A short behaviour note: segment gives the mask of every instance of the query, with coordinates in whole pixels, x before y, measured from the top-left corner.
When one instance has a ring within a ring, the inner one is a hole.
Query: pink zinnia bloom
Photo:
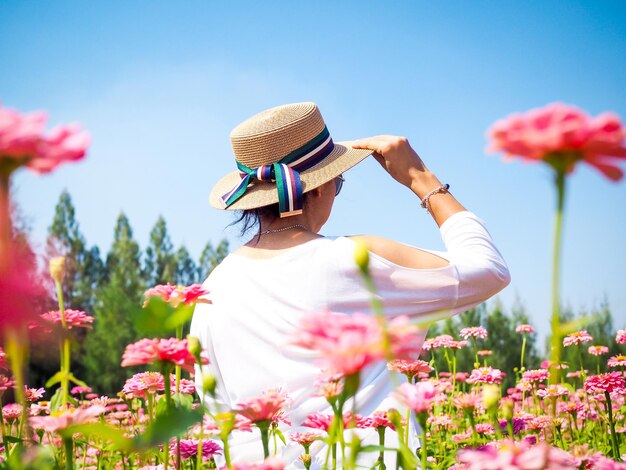
[[[546,369],[537,369],[535,370],[528,370],[523,373],[522,378],[525,382],[532,383],[541,382],[547,380],[549,376],[549,371]]]
[[[315,441],[320,439],[321,435],[315,432],[307,432],[303,433],[295,432],[294,433],[290,433],[288,437],[292,441],[297,443],[301,445],[310,445]]]
[[[122,367],[169,362],[179,366],[193,373],[193,367],[196,361],[193,355],[189,352],[187,340],[174,338],[160,339],[143,339],[127,346],[122,358]]]
[[[620,329],[622,330],[618,330],[616,336],[616,342],[619,344],[625,344],[626,342],[626,329]]]
[[[516,327],[516,332],[519,333],[534,333],[535,331],[534,327],[531,325],[527,324],[523,324]]]
[[[43,397],[45,393],[45,389],[43,388],[36,389],[34,388],[29,388],[25,386],[25,397],[27,402],[34,402],[39,400]]]
[[[17,419],[21,416],[22,410],[22,406],[16,403],[6,404],[2,409],[2,415],[4,419],[9,420]]]
[[[0,391],[4,391],[15,386],[14,381],[11,377],[8,377],[4,375],[0,374]]]
[[[284,463],[276,457],[268,457],[264,462],[260,463],[233,463],[232,470],[284,470]]]
[[[609,350],[609,348],[605,346],[598,345],[596,346],[589,346],[588,351],[589,354],[596,356],[605,355],[603,354],[608,354]]]
[[[168,284],[158,285],[147,290],[144,294],[146,302],[152,297],[158,297],[175,307],[176,307],[182,304],[192,305],[198,303],[210,303],[209,299],[202,299],[201,296],[205,296],[210,293],[199,284],[193,284],[189,286],[179,286]]]
[[[199,440],[191,438],[192,439],[180,439],[180,452],[182,460],[189,460],[197,455]],[[220,455],[222,450],[219,444],[209,439],[202,439],[202,456],[203,460],[208,460],[216,455]],[[170,444],[170,451],[173,456],[177,450],[177,441],[173,440]]]
[[[472,327],[464,328],[460,331],[460,336],[466,339],[471,337],[479,339],[483,339],[487,337],[488,333],[486,329],[481,326],[476,327]]]
[[[429,364],[428,362],[419,359],[410,361],[408,360],[397,359],[392,361],[387,364],[387,368],[390,370],[399,372],[407,376],[411,381],[416,374],[424,373],[427,374],[434,370]]]
[[[70,426],[86,423],[92,421],[97,417],[103,414],[106,410],[104,406],[98,405],[94,405],[87,408],[72,408],[51,414],[50,416],[39,416],[30,418],[31,426],[36,429],[42,429],[48,432],[56,432],[60,430],[68,428]]]
[[[607,365],[612,368],[617,367],[626,367],[626,355],[617,355],[619,356],[614,356],[609,359]]]
[[[452,425],[453,422],[450,416],[446,415],[433,415],[428,418],[427,422],[432,425],[445,428],[451,425]]]
[[[277,389],[271,389],[263,392],[260,396],[252,398],[237,404],[234,410],[239,414],[245,417],[254,423],[265,421],[272,421],[275,417],[281,413],[288,404],[290,400],[287,394]]]
[[[94,317],[88,315],[83,311],[69,309],[65,309],[65,318],[68,329],[75,327],[92,328],[91,324],[94,320]],[[61,311],[50,311],[40,315],[43,319],[56,324],[62,324]]]
[[[92,392],[92,391],[91,387],[74,386],[71,390],[70,393],[73,395],[77,395],[84,394]]]
[[[490,356],[494,353],[490,350],[479,350],[478,352],[477,350],[477,355],[482,357],[489,356]]]
[[[561,385],[556,385],[552,384],[543,389],[537,390],[536,395],[542,398],[557,398],[569,394],[569,390]]]
[[[252,432],[252,422],[248,419],[238,414],[224,413],[215,416],[219,422],[228,421],[233,419],[232,424],[234,430],[245,432]],[[217,434],[220,432],[220,428],[213,418],[205,415],[203,419],[204,430],[212,434]]]
[[[626,387],[626,381],[620,372],[610,372],[608,373],[591,376],[586,379],[584,384],[584,388],[587,393],[623,392]]]
[[[127,395],[137,398],[146,398],[146,393],[154,394],[164,390],[164,380],[162,374],[155,372],[144,372],[133,375],[131,378],[127,379],[122,389],[122,392]]]
[[[393,392],[393,396],[416,413],[428,412],[435,399],[437,394],[436,389],[432,382],[419,382],[416,384],[410,384],[406,383],[397,388],[395,392]]]
[[[371,427],[376,428],[387,427],[395,431],[395,427],[389,419],[388,411],[382,411],[378,410],[374,412],[369,418]]]
[[[370,315],[359,313],[348,315],[337,313],[326,310],[315,314],[303,317],[300,327],[295,336],[293,344],[311,350],[319,352],[321,356],[319,362],[322,367],[336,373],[344,375],[350,375],[358,372],[368,365],[383,359],[385,355],[385,344],[383,331],[379,322],[376,318]],[[398,317],[390,321],[387,326],[387,334],[391,351],[394,357],[401,359],[408,359],[419,354],[422,338],[422,332],[418,327],[409,323],[407,317]]]
[[[467,383],[473,384],[476,383],[491,383],[500,384],[505,374],[501,370],[490,367],[483,367],[476,369],[472,370],[470,377],[467,379]]]
[[[341,376],[324,376],[316,380],[314,386],[319,392],[316,396],[322,396],[328,399],[331,399],[338,396],[343,392],[344,388],[344,382]]]
[[[453,398],[453,403],[457,408],[465,410],[472,410],[476,408],[482,401],[482,396],[477,393],[471,392],[469,393],[463,393]]]
[[[611,113],[604,113],[594,117],[573,106],[561,103],[552,103],[542,108],[533,109],[523,114],[513,114],[495,123],[488,131],[489,145],[486,152],[503,152],[508,160],[517,156],[528,162],[547,161],[554,159],[562,160],[568,173],[572,172],[579,161],[584,161],[598,170],[611,180],[617,181],[622,178],[624,172],[613,162],[617,158],[626,158],[626,149],[624,145],[625,130],[618,116]]]
[[[575,332],[571,334],[566,336],[563,340],[563,346],[568,347],[568,346],[580,344],[592,341],[593,339],[586,330],[580,330],[582,331]]]
[[[52,130],[48,135],[43,134],[47,118],[45,112],[37,112],[21,114],[14,110],[0,106],[0,160],[8,159],[21,166],[26,166],[35,171],[41,173],[51,171],[64,161],[78,160],[84,157],[90,141],[89,134],[81,130],[78,125],[64,125]]]

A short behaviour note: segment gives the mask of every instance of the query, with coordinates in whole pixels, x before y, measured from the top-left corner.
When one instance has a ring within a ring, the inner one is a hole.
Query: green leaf
[[[156,297],[152,297],[148,301],[146,305],[143,309],[135,309],[131,314],[135,328],[142,334],[160,336],[170,334],[172,329],[166,326],[166,321],[172,314],[174,310],[169,304],[160,298]]]
[[[193,315],[194,309],[194,305],[180,304],[174,311],[171,315],[165,319],[164,326],[170,330],[174,330],[178,327],[184,325],[190,321]]]
[[[57,411],[61,406],[62,404],[62,392],[61,388],[58,388],[55,392],[50,401],[50,406],[51,412]]]
[[[186,394],[179,393],[177,394],[172,395],[172,401],[178,406],[183,407],[187,409],[192,409],[193,402],[193,398],[190,395]],[[160,400],[163,401],[165,400]]]
[[[24,441],[25,440],[14,436],[5,435],[4,438],[7,442],[12,443],[20,443]]]
[[[285,437],[281,430],[277,428],[275,428],[274,433],[277,435],[284,445],[287,445]]]
[[[62,371],[58,371],[45,383],[45,387],[48,388],[55,384],[60,383],[62,379],[64,374]]]
[[[199,409],[191,410],[175,407],[158,416],[152,425],[147,428],[144,434],[135,438],[133,444],[134,449],[139,450],[144,450],[169,441],[173,437],[181,435],[192,425],[201,421],[203,416],[203,411]]]
[[[81,433],[85,435],[97,436],[100,439],[112,442],[114,446],[117,450],[128,450],[132,448],[133,444],[132,440],[124,436],[122,431],[114,428],[103,423],[95,423],[91,424],[86,424],[71,426],[60,432],[60,436],[68,438],[77,433]]]
[[[74,375],[70,373],[69,376],[69,380],[75,384],[82,387],[88,387],[87,383],[84,382],[84,381],[77,379]]]

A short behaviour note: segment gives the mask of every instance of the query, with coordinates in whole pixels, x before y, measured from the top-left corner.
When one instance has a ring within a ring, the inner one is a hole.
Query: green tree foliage
[[[75,216],[75,209],[68,191],[63,191],[56,206],[53,221],[48,230],[47,247],[48,256],[66,256],[66,274],[63,286],[63,294],[66,307],[91,312],[94,304],[94,297],[95,289],[102,279],[104,272],[104,268],[100,255],[98,247],[88,247]]]
[[[175,256],[176,264],[176,270],[174,278],[174,282],[178,285],[188,285],[202,281],[197,278],[198,270],[195,263],[186,247],[183,244],[177,251]]]
[[[167,225],[163,217],[159,216],[158,220],[150,233],[150,241],[146,251],[144,269],[147,282],[151,286],[159,284],[173,283],[177,272],[177,260],[173,250],[173,245],[167,230]]]
[[[215,267],[228,255],[229,249],[228,241],[224,239],[214,248],[211,242],[207,243],[201,255],[198,267],[197,278],[201,280],[205,280]]]
[[[120,367],[121,358],[126,345],[138,339],[132,320],[132,313],[141,304],[142,294],[145,289],[145,281],[141,276],[141,253],[138,243],[134,240],[129,221],[122,213],[117,220],[114,235],[114,240],[106,261],[107,280],[96,292],[97,301],[94,308],[95,328],[89,331],[85,343],[84,365],[86,370],[86,377],[89,384],[102,392],[113,393],[117,392],[131,372]]]

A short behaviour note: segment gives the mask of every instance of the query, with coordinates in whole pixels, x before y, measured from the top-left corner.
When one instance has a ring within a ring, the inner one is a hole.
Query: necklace
[[[274,233],[280,232],[296,228],[301,228],[308,231],[309,230],[305,225],[301,224],[296,224],[294,225],[285,227],[277,229],[271,229],[259,232],[259,235]]]

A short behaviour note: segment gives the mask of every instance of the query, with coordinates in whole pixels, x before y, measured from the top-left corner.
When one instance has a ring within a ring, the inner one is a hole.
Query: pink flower
[[[7,370],[8,370],[8,365],[6,361],[6,355],[2,347],[0,347],[0,369]]]
[[[21,416],[22,410],[22,406],[16,403],[11,403],[2,407],[2,417],[7,420],[12,420],[17,419]]]
[[[578,161],[584,161],[598,170],[611,180],[617,181],[622,178],[624,172],[610,159],[626,157],[626,149],[623,142],[626,135],[626,131],[622,125],[618,116],[610,113],[604,113],[594,118],[574,106],[558,103],[553,103],[541,108],[531,110],[524,114],[514,114],[496,122],[488,131],[489,144],[487,153],[504,152],[507,158],[517,156],[529,162],[544,161],[553,164],[563,165],[568,173],[572,171]]]
[[[244,432],[252,432],[252,422],[248,419],[238,414],[224,413],[215,415],[215,416],[220,424],[226,422],[231,423],[233,429]],[[214,419],[205,415],[203,419],[204,430],[210,433],[217,434],[220,432],[220,427]]]
[[[626,387],[626,381],[620,372],[610,372],[607,373],[591,376],[586,379],[584,384],[584,388],[587,393],[623,392]]]
[[[494,353],[490,350],[479,350],[478,352],[477,350],[477,355],[482,357],[489,356],[490,356]]]
[[[39,173],[49,172],[65,161],[75,161],[83,158],[90,143],[89,134],[81,130],[79,126],[75,124],[59,126],[45,136],[44,129],[47,118],[46,114],[42,112],[37,112],[22,114],[14,110],[0,106],[0,161],[6,159],[12,160],[16,166],[26,166]]]
[[[392,361],[387,364],[387,368],[390,370],[399,372],[407,376],[411,380],[418,374],[423,373],[427,374],[434,370],[433,369],[428,362],[418,359],[410,361],[406,360],[397,359]]]
[[[430,382],[419,382],[416,384],[410,384],[406,383],[397,388],[393,395],[397,399],[403,403],[416,413],[428,412],[436,397],[437,393],[434,385]]]
[[[260,396],[238,403],[235,408],[236,412],[255,423],[263,421],[272,421],[281,413],[288,404],[290,400],[287,394],[277,389],[271,389],[263,392]]]
[[[575,332],[571,334],[566,336],[563,340],[563,346],[567,347],[572,345],[585,343],[593,340],[593,339],[586,330],[580,330],[582,331]]]
[[[169,284],[159,285],[147,290],[144,294],[146,302],[152,297],[159,297],[173,306],[176,307],[182,304],[192,305],[198,303],[212,303],[207,299],[201,299],[201,297],[210,293],[199,284],[193,284],[189,286],[177,286]]]
[[[73,395],[79,395],[88,393],[92,392],[92,391],[91,387],[74,386],[71,390],[70,393]]]
[[[179,340],[175,338],[159,339],[143,339],[131,344],[127,346],[122,359],[121,367],[169,362],[182,367],[190,372],[193,372],[193,367],[196,362],[195,358],[189,351],[186,339]],[[202,363],[208,363],[208,359],[207,361]]]
[[[319,362],[322,367],[336,373],[347,375],[353,374],[358,372],[368,365],[383,359],[385,355],[385,337],[379,321],[370,315],[359,313],[348,315],[327,311],[303,317],[300,327],[294,339],[294,344],[301,347],[319,352],[321,356]],[[387,326],[387,333],[391,352],[396,358],[407,359],[419,354],[422,337],[420,329],[416,326],[409,324],[406,317],[399,317],[392,320]]]
[[[534,370],[529,370],[524,372],[522,376],[523,380],[529,383],[533,383],[540,382],[547,380],[549,376],[549,371],[546,369],[538,369]]]
[[[467,383],[473,384],[476,383],[491,383],[500,384],[505,374],[501,370],[490,367],[481,367],[472,371],[470,376],[467,380]]]
[[[196,456],[198,452],[199,439],[180,439],[180,452],[182,460],[188,460]],[[207,460],[216,455],[220,455],[222,449],[217,443],[209,439],[202,439],[202,456],[203,460]],[[177,442],[175,440],[170,443],[170,452],[174,455],[177,449]]]
[[[607,365],[612,368],[619,367],[626,367],[626,355],[617,355],[619,356],[614,356],[609,359]]]
[[[262,463],[233,463],[232,470],[284,470],[284,463],[275,457],[269,457]]]
[[[290,433],[288,437],[292,441],[297,443],[301,445],[309,445],[315,441],[320,439],[320,434],[313,432],[308,432],[304,433],[294,432],[295,433]]]
[[[626,344],[626,329],[620,329],[622,330],[618,330],[616,336],[616,343],[621,344]]]
[[[8,390],[6,389],[11,388],[15,386],[13,379],[4,375],[0,374],[0,392],[3,391]]]
[[[569,390],[561,385],[556,385],[552,384],[543,389],[537,390],[536,395],[542,398],[557,398],[569,394]]]
[[[519,333],[534,333],[535,331],[534,327],[531,325],[527,324],[523,324],[516,327],[516,332]]]
[[[382,411],[378,410],[374,412],[369,418],[371,427],[376,428],[387,427],[395,431],[395,427],[389,418],[388,411]]]
[[[482,402],[482,398],[481,394],[471,392],[460,394],[453,398],[453,403],[457,408],[465,410],[473,410]]]
[[[25,386],[25,397],[27,402],[34,402],[39,400],[43,397],[45,393],[45,389],[43,388],[36,389],[34,388],[29,388]]]
[[[36,429],[42,429],[48,432],[56,432],[74,425],[83,424],[91,421],[96,417],[102,415],[106,410],[104,406],[98,405],[94,405],[87,408],[72,408],[55,413],[49,416],[38,416],[30,418],[31,426]]]
[[[574,470],[576,467],[571,456],[562,450],[542,443],[532,447],[527,441],[516,441],[508,439],[503,441],[492,442],[479,449],[467,449],[459,451],[458,458],[463,470],[495,470],[499,469],[520,470],[548,469],[555,470]]]
[[[65,319],[68,329],[75,327],[91,328],[91,323],[93,323],[94,319],[93,317],[88,315],[83,311],[69,309],[65,309]],[[62,324],[62,320],[60,311],[50,311],[40,315],[43,319],[53,323]]]
[[[476,338],[483,339],[487,337],[488,333],[486,329],[480,326],[476,327],[472,327],[464,328],[460,331],[460,336],[466,339],[471,337]]]
[[[327,431],[333,422],[334,416],[321,413],[314,413],[307,416],[305,420],[302,424],[302,426]],[[348,412],[343,414],[343,423],[345,429],[356,427],[357,428],[364,428],[371,427],[371,423],[370,419],[357,414],[352,414]]]
[[[605,346],[597,345],[599,346],[589,346],[588,351],[589,354],[596,356],[605,355],[603,354],[608,354],[609,350],[609,348]]]
[[[154,394],[164,390],[164,382],[162,374],[155,372],[146,372],[133,375],[131,378],[127,379],[122,389],[123,393],[135,398],[145,398],[147,397],[146,393]]]

